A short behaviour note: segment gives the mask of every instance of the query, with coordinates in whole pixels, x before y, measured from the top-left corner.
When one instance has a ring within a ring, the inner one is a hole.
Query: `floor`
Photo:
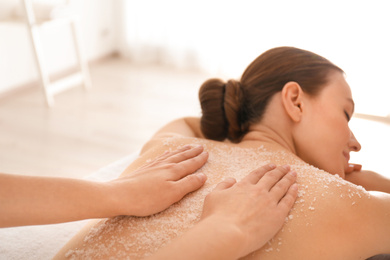
[[[87,92],[80,88],[69,90],[56,96],[54,108],[46,108],[42,95],[38,88],[31,89],[0,99],[0,172],[30,175],[74,177],[81,178],[94,172],[110,163],[138,150],[158,129],[171,120],[179,117],[200,115],[197,94],[200,84],[211,76],[205,73],[153,66],[137,65],[119,58],[111,58],[92,65],[90,69],[94,88]],[[390,177],[390,168],[387,162],[390,157],[390,123],[375,121],[365,119],[361,116],[354,116],[350,125],[363,148],[361,152],[352,155],[352,162],[363,163],[363,167],[386,174]]]

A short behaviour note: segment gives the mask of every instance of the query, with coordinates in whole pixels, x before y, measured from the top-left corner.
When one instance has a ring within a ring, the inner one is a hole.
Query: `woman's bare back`
[[[389,250],[386,246],[370,247],[368,236],[373,240],[376,234],[370,234],[367,228],[360,225],[370,225],[372,216],[362,216],[360,213],[375,210],[378,203],[382,205],[375,196],[371,195],[362,188],[345,181],[339,177],[320,170],[305,163],[292,154],[284,151],[271,151],[262,147],[255,147],[242,144],[238,145],[193,138],[167,138],[148,152],[127,169],[124,174],[133,170],[147,160],[169,149],[173,149],[184,144],[198,145],[202,144],[209,153],[208,163],[199,170],[205,173],[208,177],[206,184],[199,190],[188,195],[182,200],[161,213],[148,217],[118,217],[93,222],[68,243],[58,254],[57,258],[80,259],[106,259],[111,256],[117,259],[140,259],[152,254],[164,245],[190,228],[199,220],[202,210],[204,198],[214,187],[218,183],[229,176],[240,180],[254,169],[271,162],[279,165],[288,164],[298,173],[299,194],[294,207],[286,219],[286,223],[276,236],[260,250],[247,256],[246,259],[364,259],[378,253],[390,253],[381,250]],[[388,212],[390,208],[390,199],[384,194]],[[384,218],[383,223],[390,222]],[[369,248],[363,248],[362,244]],[[384,237],[389,241],[389,237]]]

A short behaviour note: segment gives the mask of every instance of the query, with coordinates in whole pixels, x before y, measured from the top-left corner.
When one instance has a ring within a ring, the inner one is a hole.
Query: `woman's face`
[[[359,151],[361,147],[349,127],[348,123],[354,111],[354,104],[350,88],[345,79],[343,74],[339,72],[334,72],[330,74],[330,79],[328,83],[317,96],[313,97],[305,95],[304,110],[302,120],[298,130],[299,135],[296,141],[297,155],[304,160],[309,163],[332,174],[337,174],[344,178],[345,174],[344,172],[348,165],[350,151]]]

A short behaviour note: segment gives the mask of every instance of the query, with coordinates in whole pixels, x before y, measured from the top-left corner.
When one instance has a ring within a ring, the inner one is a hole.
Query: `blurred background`
[[[390,84],[387,78],[390,72],[389,3],[385,0],[362,1],[343,0],[311,1],[307,0],[283,1],[233,1],[209,0],[187,1],[169,0],[165,1],[149,0],[86,0],[70,1],[68,9],[47,9],[48,5],[65,6],[68,1],[31,1],[33,6],[42,6],[33,10],[37,19],[56,20],[67,14],[77,15],[79,24],[79,38],[91,80],[91,87],[87,90],[77,87],[55,94],[53,106],[47,108],[40,81],[40,77],[23,7],[23,0],[0,0],[0,172],[21,174],[83,177],[139,149],[164,124],[177,117],[201,115],[196,94],[199,87],[209,77],[238,78],[249,63],[264,51],[277,46],[294,46],[315,52],[329,59],[345,71],[356,103],[355,115],[350,124],[363,149],[360,153],[352,155],[352,161],[362,164],[366,168],[389,174],[390,170],[386,163],[390,156],[390,103]],[[41,57],[50,79],[55,79],[72,71],[79,67],[70,29],[65,23],[54,26],[43,26],[36,31],[42,47]]]

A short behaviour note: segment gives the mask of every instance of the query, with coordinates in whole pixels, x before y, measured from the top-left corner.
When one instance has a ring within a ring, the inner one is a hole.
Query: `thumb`
[[[176,182],[175,186],[178,190],[179,192],[178,193],[180,196],[179,200],[189,193],[199,189],[199,188],[203,186],[207,179],[206,175],[202,173],[195,173],[189,175],[182,179]]]

